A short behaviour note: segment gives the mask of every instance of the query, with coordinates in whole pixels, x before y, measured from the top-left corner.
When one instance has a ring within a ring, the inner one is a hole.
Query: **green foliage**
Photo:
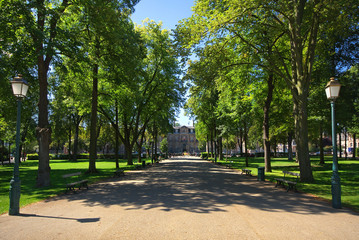
[[[162,153],[167,154],[168,148],[168,143],[167,138],[165,138],[161,141],[160,145],[160,149]]]
[[[36,153],[32,154],[27,154],[26,157],[27,155],[27,160],[39,160],[39,155]]]
[[[209,156],[208,152],[201,152],[201,158],[204,159],[208,159],[208,155]]]

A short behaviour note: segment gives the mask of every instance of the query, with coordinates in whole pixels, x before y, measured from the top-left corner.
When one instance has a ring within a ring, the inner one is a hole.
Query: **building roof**
[[[195,127],[193,126],[181,126],[177,127],[172,127],[175,129],[187,128],[191,129],[195,129]]]

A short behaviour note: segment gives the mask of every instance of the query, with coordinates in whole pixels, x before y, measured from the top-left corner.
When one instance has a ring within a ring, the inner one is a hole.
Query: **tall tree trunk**
[[[293,133],[290,131],[288,134],[288,159],[289,161],[293,161],[293,149],[292,145],[293,137]]]
[[[209,143],[209,137],[207,133],[206,138],[206,147],[207,157],[210,151],[209,148],[210,141]]]
[[[70,123],[69,133],[68,148],[68,159],[71,160],[71,151],[72,137],[72,130],[71,125]]]
[[[313,182],[314,178],[313,177],[312,172],[309,155],[308,138],[308,132],[307,109],[307,98],[308,94],[304,93],[305,94],[297,94],[297,98],[293,98],[293,102],[295,127],[295,137],[297,145],[297,160],[299,163],[300,173],[300,177],[301,181],[306,182]]]
[[[323,165],[325,164],[324,157],[324,149],[323,136],[322,121],[320,124],[320,140],[319,138],[320,144],[319,142],[320,146],[320,162],[319,164]]]
[[[341,138],[341,130],[338,131],[339,135],[339,142],[338,146],[339,148],[338,147],[339,153],[339,158],[342,158],[342,153]]]
[[[214,148],[213,144],[214,146],[213,139],[213,131],[211,131],[210,139],[211,151],[211,158],[215,157],[214,156]]]
[[[11,156],[11,145],[12,145],[10,141],[8,143],[8,160],[10,164]]]
[[[125,130],[126,133],[125,134],[124,142],[123,143],[125,147],[125,154],[127,161],[127,165],[133,165],[133,160],[132,155],[133,145],[131,145],[130,134],[127,132],[130,130]]]
[[[77,116],[75,121],[75,133],[74,142],[73,157],[73,161],[77,161],[78,148],[79,132],[79,125],[81,121],[78,119],[76,119],[77,118],[79,117]]]
[[[49,148],[51,141],[51,131],[50,126],[48,120],[48,101],[47,97],[48,93],[48,87],[47,76],[48,68],[44,62],[44,57],[42,54],[38,56],[38,69],[39,91],[39,99],[38,106],[39,110],[38,121],[38,125],[36,128],[36,134],[38,142],[39,148],[39,158],[37,180],[36,187],[43,187],[50,186],[50,176],[49,153]],[[42,43],[40,48],[42,49]],[[39,54],[41,53],[39,49]]]
[[[90,142],[89,167],[88,172],[91,173],[96,173],[97,171],[96,167],[97,151],[97,118],[98,96],[98,71],[99,67],[98,64],[94,64],[93,69],[93,79],[92,100],[92,104],[90,124]]]
[[[315,1],[309,1],[301,0],[299,1],[293,1],[290,5],[293,14],[289,16],[288,27],[288,34],[290,38],[291,58],[291,74],[288,78],[288,83],[291,87],[292,94],[295,126],[295,138],[297,145],[297,161],[299,162],[300,172],[300,179],[304,182],[312,182],[314,180],[309,156],[308,139],[307,101],[309,94],[309,89],[315,56],[315,52],[317,41],[317,37],[319,29],[320,16],[316,7],[321,2]],[[308,24],[306,20],[309,15],[311,19],[309,23],[310,31],[308,35],[304,30]]]
[[[4,141],[2,140],[0,140],[1,144],[0,151],[0,157],[2,165],[4,165]]]
[[[49,153],[49,148],[51,141],[51,131],[48,119],[48,101],[47,97],[48,93],[48,88],[47,75],[52,58],[55,53],[54,49],[44,49],[44,46],[51,48],[56,37],[57,33],[57,23],[68,5],[69,5],[68,0],[63,0],[60,8],[52,14],[48,14],[46,11],[44,0],[40,0],[35,4],[37,20],[36,22],[36,26],[30,29],[29,32],[36,46],[39,89],[39,99],[38,108],[39,112],[38,117],[38,125],[36,128],[36,135],[38,140],[39,150],[39,161],[36,187],[41,187],[50,186],[50,176]],[[48,39],[44,40],[46,34],[44,34],[45,30],[50,32]],[[45,22],[49,19],[49,29],[45,27]]]
[[[344,129],[344,132],[345,136],[344,134],[345,140],[344,139],[345,142],[345,160],[347,160],[347,131],[348,130]]]
[[[247,141],[248,138],[247,133],[248,133],[247,128],[247,122],[245,122],[244,125],[244,141],[245,157],[245,166],[247,167],[249,166],[248,157]]]
[[[158,143],[157,145],[158,137],[158,132],[156,124],[155,126],[155,133],[154,140],[155,148],[154,146],[155,154],[155,161],[159,160],[158,159],[157,152],[157,147]]]
[[[119,167],[119,130],[118,125],[119,127],[118,110],[118,103],[116,99],[115,104],[115,136],[115,155],[116,169],[120,168]]]
[[[222,160],[224,159],[223,154],[223,141],[222,137],[219,137],[218,140],[218,145],[219,145],[218,147],[219,159]]]
[[[19,161],[21,164],[21,153],[23,153],[22,159],[24,160],[22,161],[25,161],[24,152],[23,147],[24,149],[24,143],[26,139],[27,134],[30,121],[30,119],[28,119],[25,124],[25,126],[22,133],[21,134],[21,139],[19,148],[20,156],[20,161]]]
[[[268,77],[267,84],[268,90],[266,99],[263,110],[264,114],[263,123],[263,134],[264,152],[265,170],[266,172],[270,172],[272,171],[271,167],[270,144],[269,129],[270,125],[269,124],[269,120],[270,106],[272,101],[274,85],[273,82],[273,75],[271,72]]]
[[[242,156],[244,151],[242,150],[244,149],[243,146],[244,142],[243,139],[244,139],[243,134],[243,129],[244,128],[240,127],[240,156]]]

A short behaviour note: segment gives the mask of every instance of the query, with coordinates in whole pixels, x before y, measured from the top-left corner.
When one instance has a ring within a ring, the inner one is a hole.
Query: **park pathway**
[[[20,216],[0,215],[0,239],[139,239],[265,239],[359,239],[359,215],[347,209],[334,210],[328,203],[315,200],[311,197],[301,193],[287,192],[283,189],[274,188],[274,184],[267,182],[258,182],[255,177],[242,176],[238,171],[224,168],[196,158],[177,158],[163,161],[150,169],[131,172],[121,179],[110,179],[105,182],[91,185],[89,190],[78,191],[72,194],[63,195],[22,208]]]

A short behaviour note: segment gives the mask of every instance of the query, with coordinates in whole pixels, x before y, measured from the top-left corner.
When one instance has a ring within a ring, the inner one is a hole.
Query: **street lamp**
[[[331,108],[332,130],[332,134],[333,156],[333,164],[332,166],[333,174],[331,178],[331,182],[332,186],[331,185],[332,197],[332,204],[333,208],[341,208],[341,188],[340,179],[338,171],[337,149],[336,144],[335,113],[335,101],[339,96],[340,89],[341,85],[334,77],[332,77],[326,86],[325,92],[326,90],[327,99],[329,99],[331,103]]]
[[[17,105],[17,113],[16,136],[16,149],[15,162],[14,167],[13,176],[10,182],[10,200],[9,215],[19,215],[20,191],[20,187],[21,183],[19,175],[20,151],[20,133],[21,111],[21,100],[26,97],[26,94],[29,87],[28,83],[22,79],[22,75],[20,74],[11,81],[13,93],[17,99],[18,104]]]

